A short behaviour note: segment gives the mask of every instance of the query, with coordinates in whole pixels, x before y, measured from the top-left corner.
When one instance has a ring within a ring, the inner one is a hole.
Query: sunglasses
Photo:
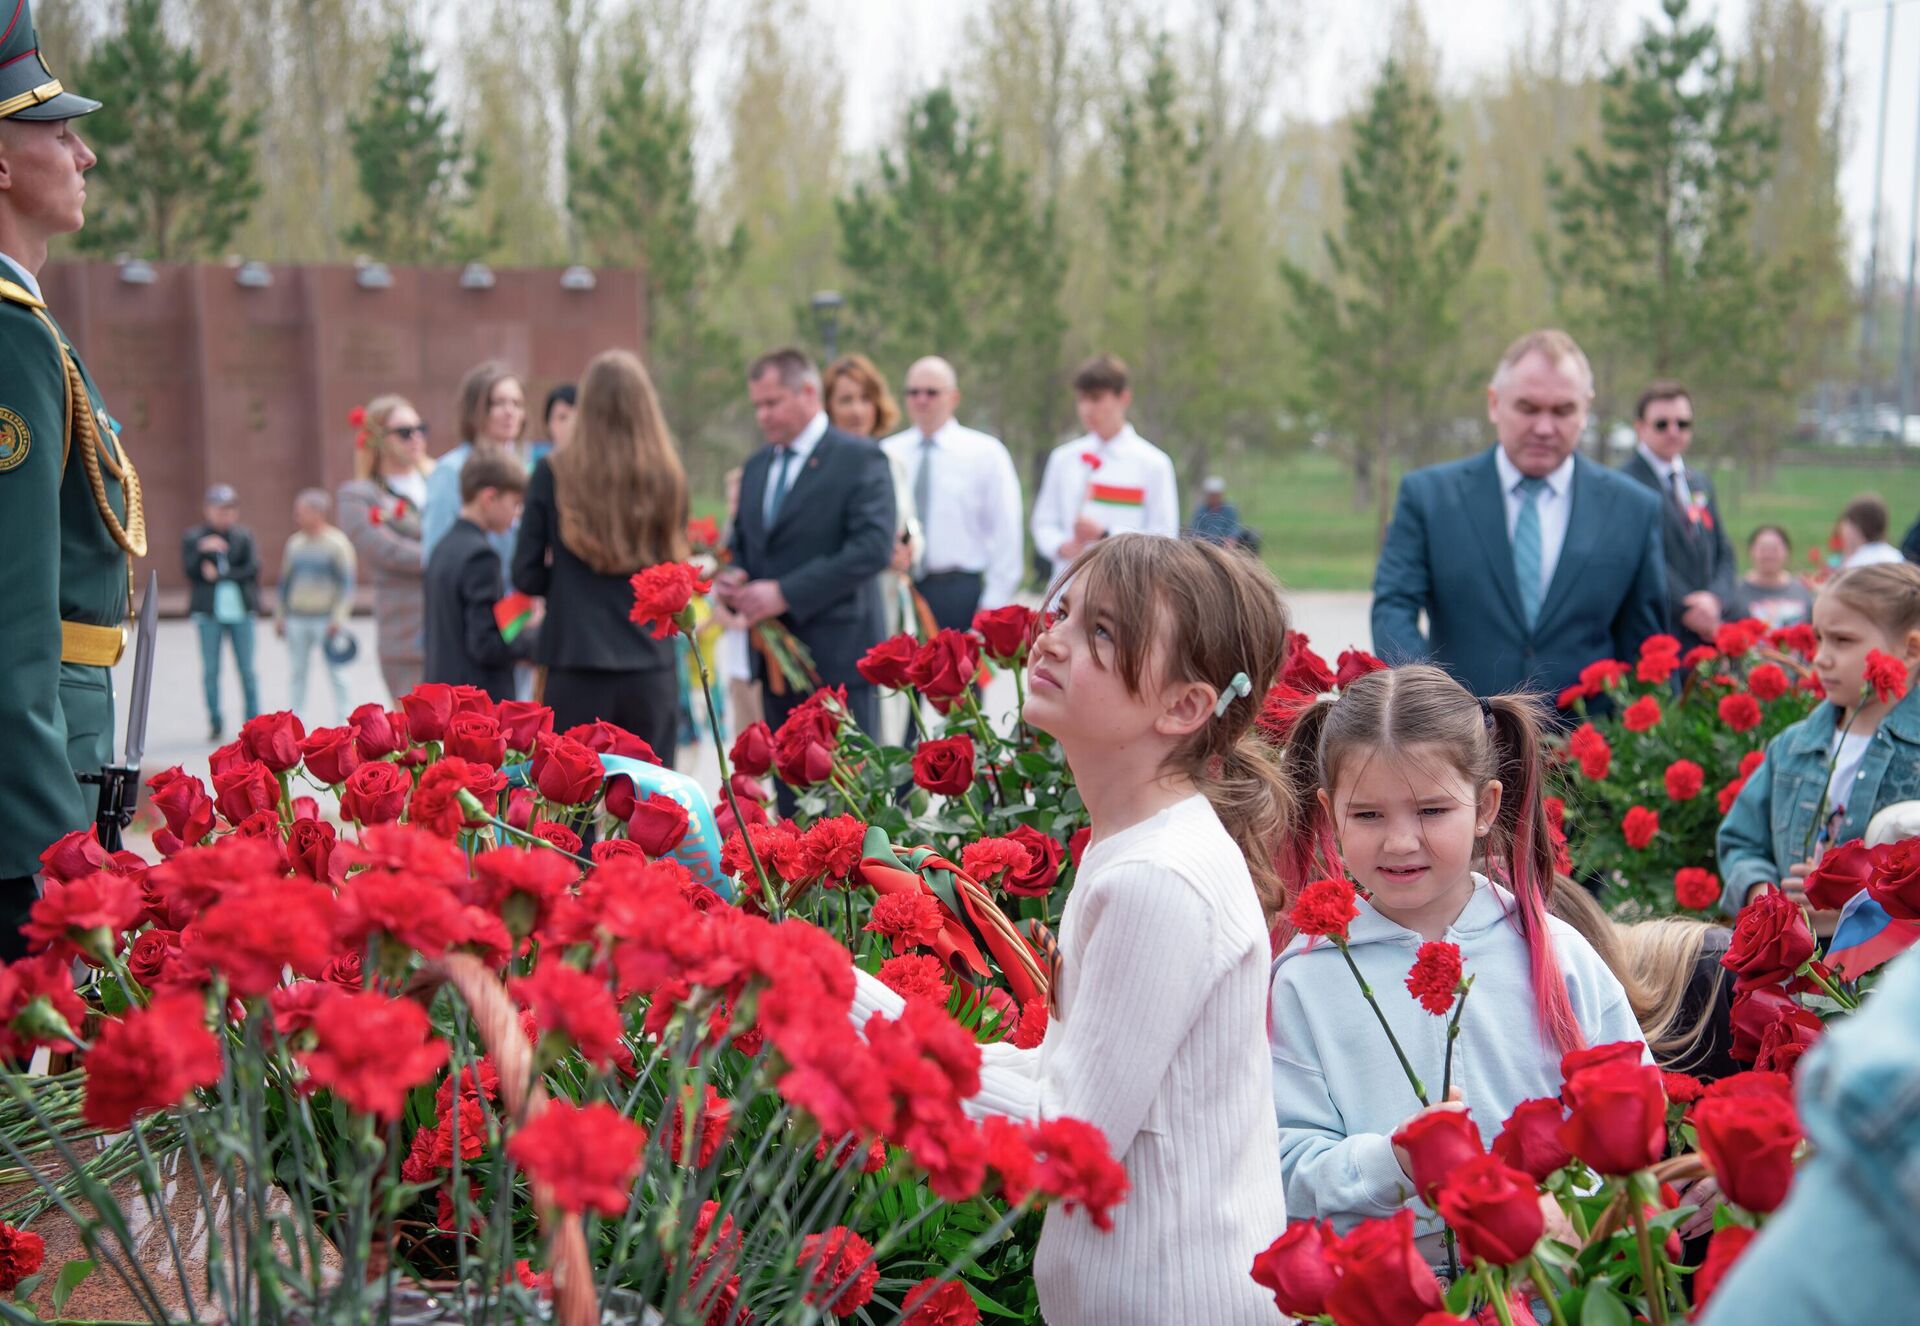
[[[937,397],[943,394],[944,389],[928,387],[920,388],[907,388],[904,393],[908,398],[930,397]]]
[[[1656,432],[1664,433],[1670,430],[1683,432],[1690,431],[1694,422],[1690,419],[1678,419],[1674,420],[1662,419],[1653,422],[1653,427]]]
[[[428,425],[424,423],[408,426],[389,427],[386,431],[389,436],[403,440],[407,440],[417,436],[424,440],[428,435]]]

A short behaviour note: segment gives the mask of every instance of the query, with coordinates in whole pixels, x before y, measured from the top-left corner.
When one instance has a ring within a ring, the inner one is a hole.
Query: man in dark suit
[[[1576,454],[1593,393],[1590,367],[1576,343],[1562,331],[1538,331],[1519,338],[1505,353],[1488,389],[1488,411],[1499,441],[1489,452],[1406,474],[1376,570],[1371,618],[1375,652],[1388,662],[1435,661],[1481,697],[1526,687],[1553,696],[1576,682],[1583,667],[1602,658],[1632,658],[1644,639],[1667,628],[1658,500],[1639,485]]]
[[[1694,407],[1686,388],[1676,381],[1655,381],[1642,394],[1636,407],[1637,447],[1621,471],[1651,489],[1661,499],[1664,561],[1670,623],[1685,649],[1711,642],[1735,591],[1736,555],[1721,519],[1713,487],[1706,475],[1687,466],[1684,458],[1694,436]]]
[[[728,614],[722,622],[750,625],[778,617],[810,651],[823,686],[846,686],[851,715],[869,735],[877,730],[877,692],[857,673],[856,663],[886,632],[878,573],[890,563],[895,534],[895,505],[890,466],[877,444],[830,427],[822,406],[819,374],[805,353],[789,347],[760,356],[749,368],[749,391],[758,425],[768,444],[746,462],[729,545],[733,564],[720,577],[715,596]],[[776,730],[806,693],[774,694],[765,689],[766,722]],[[756,653],[754,667],[764,682],[765,660]]]

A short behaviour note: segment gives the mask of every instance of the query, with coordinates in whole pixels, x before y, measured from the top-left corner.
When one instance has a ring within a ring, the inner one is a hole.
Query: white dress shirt
[[[1024,546],[1021,524],[1023,501],[1018,475],[1007,449],[999,439],[950,420],[934,433],[925,463],[933,464],[928,510],[916,512],[922,536],[922,575],[960,571],[984,576],[980,609],[998,608],[1012,601],[1022,579]],[[881,448],[907,472],[909,492],[919,492],[923,448],[920,430],[910,427],[883,440]]]
[[[784,449],[791,457],[785,461],[785,475],[782,475],[782,449],[776,446],[769,462],[765,486],[762,494],[763,514],[769,525],[777,513],[773,508],[774,494],[777,488],[785,488],[781,499],[783,503],[829,425],[826,413],[822,409]]]
[[[1129,423],[1107,441],[1090,432],[1056,448],[1050,456],[1034,506],[1031,527],[1037,549],[1051,560],[1056,575],[1069,561],[1060,556],[1060,548],[1072,538],[1075,521],[1089,508],[1089,492],[1096,483],[1106,487],[1143,490],[1144,500],[1135,517],[1102,505],[1094,514],[1112,532],[1134,530],[1174,537],[1180,532],[1180,511],[1175,470],[1167,454],[1140,436]]]
[[[1577,457],[1570,455],[1556,469],[1544,477],[1547,487],[1534,499],[1539,517],[1541,541],[1541,591],[1543,603],[1553,580],[1569,526],[1572,510],[1571,485]],[[1510,547],[1523,501],[1519,486],[1524,476],[1510,460],[1502,447],[1495,445],[1496,466],[1500,477]]]
[[[4,277],[23,287],[37,299],[44,301],[44,296],[37,280],[24,266],[4,252],[0,252],[0,277]]]
[[[1678,502],[1683,511],[1690,511],[1692,506],[1692,489],[1686,478],[1686,469],[1683,457],[1671,461],[1663,460],[1643,443],[1636,442],[1636,452],[1654,473],[1660,484],[1663,496]],[[1681,481],[1680,488],[1675,489],[1674,480],[1677,474]]]

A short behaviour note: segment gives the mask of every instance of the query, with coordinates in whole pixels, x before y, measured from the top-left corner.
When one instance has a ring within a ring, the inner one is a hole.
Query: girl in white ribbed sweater
[[[1286,1224],[1266,1054],[1265,1009],[1269,950],[1262,889],[1275,889],[1269,846],[1286,831],[1289,802],[1276,768],[1251,735],[1252,721],[1285,658],[1287,620],[1276,583],[1256,561],[1203,542],[1127,533],[1094,543],[1062,575],[1045,628],[1030,651],[1025,721],[1059,740],[1092,820],[1092,835],[1062,919],[1055,1015],[1040,1047],[983,1046],[982,1085],[971,1112],[1020,1119],[1075,1116],[1098,1126],[1127,1171],[1131,1190],[1104,1234],[1080,1210],[1048,1209],[1034,1267],[1042,1310],[1052,1326],[1273,1323],[1272,1298],[1249,1278],[1252,1259]],[[902,1008],[892,991],[864,976],[855,998],[855,1019]]]

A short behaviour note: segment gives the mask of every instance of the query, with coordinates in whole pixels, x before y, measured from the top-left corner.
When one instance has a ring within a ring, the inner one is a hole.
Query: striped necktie
[[[1544,596],[1542,539],[1538,499],[1548,487],[1545,478],[1526,476],[1514,487],[1521,501],[1512,539],[1513,565],[1527,626],[1531,630],[1536,624]]]

